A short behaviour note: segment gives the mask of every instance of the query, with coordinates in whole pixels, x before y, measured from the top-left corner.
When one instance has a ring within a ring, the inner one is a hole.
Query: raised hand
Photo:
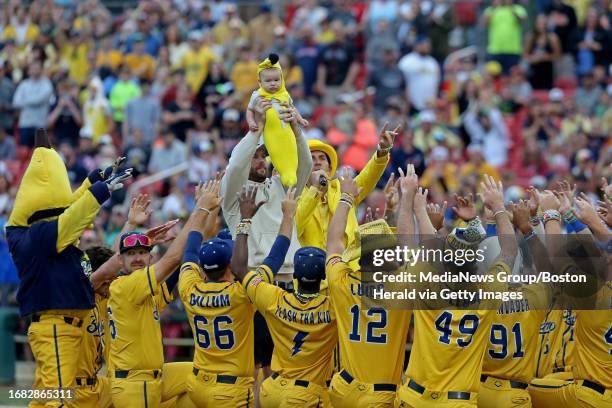
[[[251,219],[255,215],[257,211],[266,201],[262,201],[256,204],[255,202],[258,189],[256,186],[244,186],[239,194],[239,203],[240,211],[242,219]]]
[[[513,215],[512,219],[515,226],[522,231],[529,231],[532,229],[529,221],[530,217],[530,206],[528,201],[524,200],[521,200],[517,203],[512,202],[510,206]]]
[[[606,177],[602,177],[601,180],[601,189],[606,197],[612,197],[612,184],[608,184]]]
[[[499,211],[505,210],[504,204],[503,185],[501,181],[495,182],[494,178],[488,175],[485,175],[485,180],[481,184],[482,193],[481,194],[482,199],[486,207],[490,209],[494,214]]]
[[[575,213],[577,218],[583,223],[589,226],[600,222],[600,219],[595,208],[591,203],[587,195],[581,193],[580,197],[575,197],[574,201],[576,205],[576,209]]]
[[[212,180],[198,186],[198,190],[200,190],[196,192],[197,201],[196,199],[196,208],[201,209],[211,212],[220,206],[222,199],[219,195],[220,187],[220,182],[218,181]]]
[[[387,130],[388,124],[389,123],[385,123],[382,128],[379,134],[379,149],[386,151],[390,150],[393,145],[395,139],[400,132],[402,128],[401,124],[396,127],[393,131]]]
[[[427,214],[432,224],[436,230],[440,230],[444,224],[444,219],[447,207],[447,201],[444,201],[442,205],[435,203],[431,203],[426,205]]]
[[[359,188],[355,180],[352,176],[351,171],[347,168],[343,168],[342,174],[339,178],[341,189],[342,192],[351,195],[354,199],[359,195],[361,188]]]
[[[456,201],[458,205],[452,208],[453,212],[461,219],[466,222],[472,220],[477,217],[477,212],[473,200],[472,193],[465,197],[462,197],[456,194],[454,196]]]
[[[600,219],[606,223],[608,227],[612,227],[612,202],[606,195],[603,202],[599,202],[598,212]]]
[[[539,202],[539,198],[538,191],[535,187],[531,186],[530,186],[528,190],[529,198],[528,202],[530,211],[530,216],[533,217],[537,216],[538,209],[540,204]]]
[[[381,218],[380,211],[381,210],[377,207],[375,208],[374,215],[371,207],[366,207],[365,223],[368,223]]]
[[[153,245],[156,245],[166,243],[175,239],[177,235],[177,231],[174,227],[178,224],[179,220],[178,219],[172,220],[147,230],[145,234],[151,238]]]
[[[423,189],[422,187],[418,187],[418,188],[414,197],[414,211],[416,212],[420,210],[425,211],[426,211],[427,199],[428,193],[428,189]]]
[[[139,194],[138,196],[132,199],[129,210],[128,215],[128,221],[131,225],[136,226],[141,226],[146,224],[150,217],[153,211],[149,208],[151,201],[147,194]]]
[[[415,171],[414,165],[408,163],[405,175],[401,168],[398,168],[399,175],[399,183],[402,195],[405,199],[409,200],[413,200],[418,186],[418,177]]]
[[[265,125],[265,119],[266,111],[272,107],[272,103],[270,100],[260,97],[256,101],[253,111],[255,120],[259,130],[263,130]]]
[[[559,211],[561,205],[560,201],[551,190],[546,190],[543,192],[538,192],[538,198],[540,206],[543,211],[551,210],[555,210]]]
[[[133,169],[129,168],[113,176],[106,181],[106,183],[110,192],[113,192],[123,188],[124,186],[123,182],[132,177],[132,173]]]
[[[290,187],[287,191],[284,198],[281,203],[282,212],[284,217],[294,218],[296,212],[297,206],[297,201],[295,198],[296,187]]]
[[[395,175],[396,174],[392,173],[387,182],[384,188],[386,207],[387,211],[392,211],[396,209],[399,202],[399,197],[398,184],[400,183],[395,183]]]

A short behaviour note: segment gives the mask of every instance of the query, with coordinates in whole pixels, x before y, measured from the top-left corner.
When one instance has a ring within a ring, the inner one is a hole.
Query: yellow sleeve
[[[275,303],[275,299],[280,295],[282,295],[283,290],[276,286],[272,285],[268,275],[268,273],[272,272],[263,270],[259,267],[254,271],[250,271],[243,280],[243,285],[249,298],[259,311],[263,313],[268,309],[270,305]]]
[[[331,286],[339,281],[343,277],[348,274],[352,272],[352,268],[346,263],[342,259],[342,254],[331,254],[327,256],[326,265],[326,278],[328,282],[329,286]]]
[[[160,292],[160,285],[157,283],[154,270],[154,266],[151,267],[139,269],[126,276],[121,277],[111,284],[111,296],[120,301],[125,301],[134,304],[142,304],[146,298],[151,296],[156,297]]]
[[[299,196],[297,206],[295,218],[297,231],[297,236],[300,241],[304,231],[307,220],[311,217],[319,201],[320,194],[318,189],[313,186],[311,186]]]
[[[97,183],[84,192],[82,196],[71,204],[58,218],[58,234],[56,246],[58,253],[77,241],[85,229],[88,228],[98,214],[101,204],[109,198],[110,194],[107,187],[102,183]]]
[[[200,267],[196,263],[190,262],[186,262],[181,265],[179,278],[178,283],[179,296],[183,302],[188,302],[190,294],[192,289],[201,279],[199,275]]]
[[[377,157],[375,152],[373,156],[368,162],[364,168],[356,178],[357,185],[363,189],[356,200],[356,204],[361,202],[375,187],[384,172],[389,160],[390,155],[388,154],[381,157]]]
[[[72,202],[73,202],[79,199],[86,192],[88,188],[92,185],[88,177],[87,176],[79,188],[73,192],[72,198]]]

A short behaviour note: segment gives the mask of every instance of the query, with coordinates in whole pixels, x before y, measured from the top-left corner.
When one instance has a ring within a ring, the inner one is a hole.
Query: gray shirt
[[[282,212],[281,203],[285,195],[285,190],[278,176],[274,176],[260,183],[248,180],[252,159],[259,144],[259,134],[249,132],[233,149],[226,172],[221,183],[222,208],[223,214],[232,235],[235,239],[236,233],[236,228],[241,219],[237,194],[244,185],[255,185],[259,187],[256,202],[266,200],[252,219],[251,232],[248,238],[248,266],[253,267],[260,265],[268,254],[278,234],[282,218]],[[298,159],[296,197],[301,193],[310,175],[312,168],[312,160],[308,146],[301,131],[296,136]],[[294,225],[290,246],[284,262],[279,273],[284,274],[293,274],[293,258],[295,253],[300,247]]]
[[[144,141],[151,144],[157,135],[157,126],[161,118],[161,107],[159,101],[153,97],[140,97],[130,101],[127,105],[125,111],[125,117],[127,121],[128,129],[128,135],[125,135],[126,138],[125,143],[129,144],[131,142],[130,138],[131,132],[135,129],[139,128],[143,130]]]
[[[13,99],[13,104],[15,108],[20,109],[19,124],[19,128],[40,127],[46,127],[49,110],[51,103],[51,99],[53,95],[53,87],[51,82],[47,77],[42,77],[38,79],[26,79],[20,83],[15,92]]]
[[[152,154],[148,169],[150,173],[155,173],[178,165],[186,161],[186,148],[184,143],[177,139],[175,139],[172,144],[168,147],[154,148]]]

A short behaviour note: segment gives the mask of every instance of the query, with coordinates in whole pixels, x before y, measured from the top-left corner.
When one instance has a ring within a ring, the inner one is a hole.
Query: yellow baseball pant
[[[143,370],[113,371],[111,381],[111,392],[113,405],[117,408],[121,407],[148,408],[166,408],[175,407],[184,408],[193,406],[186,393],[188,373],[193,365],[190,361],[183,363],[168,363],[164,365],[162,370]]]
[[[239,377],[227,375],[221,375],[207,372],[194,368],[192,373],[188,378],[187,382],[188,394],[194,405],[199,408],[229,408],[254,407],[253,386],[254,381],[253,377]]]
[[[528,384],[516,381],[512,381],[505,379],[501,379],[489,376],[481,376],[481,384],[478,395],[478,408],[532,408],[530,395],[527,390]]]
[[[612,408],[612,390],[604,388],[600,385],[584,380],[567,381],[551,378],[543,378],[541,379],[534,379],[530,384],[528,390],[531,396],[534,408]]]
[[[113,406],[112,403],[111,393],[110,378],[103,376],[98,376],[94,379],[88,378],[76,378],[75,401],[75,406],[82,408],[109,408]]]
[[[45,390],[56,389],[73,389],[75,385],[75,378],[77,369],[78,353],[73,352],[80,349],[82,338],[81,319],[73,316],[51,315],[34,315],[28,330],[28,339],[36,364],[35,376],[33,389]],[[28,406],[34,408],[44,407],[48,408],[55,407],[75,407],[73,399],[57,400],[32,400]]]
[[[331,383],[329,389],[329,396],[331,403],[334,408],[350,408],[357,407],[380,408],[393,407],[396,394],[396,384],[371,384],[361,382],[353,378],[347,372],[343,370],[332,377]]]
[[[477,407],[478,393],[470,392],[449,392],[429,390],[412,380],[408,380],[405,384],[399,387],[395,403],[395,407],[406,408],[473,408]]]
[[[259,394],[260,408],[294,407],[298,408],[322,408],[331,407],[328,392],[326,388],[318,384],[303,380],[287,379],[273,372],[272,376],[268,377],[262,384]]]

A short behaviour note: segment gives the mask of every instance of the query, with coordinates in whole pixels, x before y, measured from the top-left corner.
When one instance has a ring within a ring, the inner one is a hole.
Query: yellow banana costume
[[[83,319],[94,306],[93,288],[89,280],[91,269],[88,259],[76,245],[83,230],[93,221],[101,206],[110,196],[109,188],[104,182],[100,172],[92,172],[77,191],[72,193],[65,165],[56,151],[51,148],[45,129],[38,129],[35,138],[35,149],[18,191],[14,208],[7,224],[6,232],[10,251],[20,276],[20,285],[17,297],[21,315],[30,317],[31,323],[28,332],[28,340],[37,363],[33,388],[44,390],[63,390],[65,394],[57,393],[50,399],[30,402],[30,407],[72,407],[72,402],[63,398],[75,396],[67,394],[75,386],[78,352],[81,344]]]
[[[266,121],[263,133],[264,143],[268,152],[275,169],[279,172],[282,184],[286,187],[293,186],[297,184],[297,178],[296,174],[298,165],[297,146],[294,133],[290,125],[280,120],[279,111],[281,107],[279,102],[290,103],[290,96],[286,89],[281,67],[277,55],[272,54],[258,65],[258,77],[262,71],[269,69],[278,69],[281,73],[281,86],[280,90],[274,93],[270,93],[261,87],[258,90],[259,95],[273,102],[274,109],[268,109],[266,112]]]

